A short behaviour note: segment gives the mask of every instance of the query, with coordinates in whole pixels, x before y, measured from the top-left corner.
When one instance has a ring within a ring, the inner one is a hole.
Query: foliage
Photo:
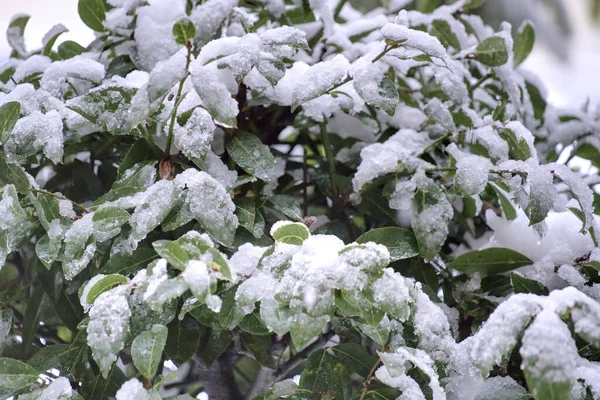
[[[79,15],[97,36],[87,47],[70,41],[54,45],[64,26],[52,27],[39,50],[27,51],[23,38],[29,16],[15,16],[7,31],[13,54],[0,67],[0,398],[185,399],[204,391],[213,399],[588,399],[600,397],[600,284],[595,178],[570,169],[564,160],[577,155],[600,166],[600,117],[592,112],[554,109],[533,77],[514,70],[530,53],[535,36],[532,26],[524,23],[513,43],[509,23],[496,32],[471,12],[484,2],[463,0],[440,6],[441,1],[394,1],[363,16],[345,1],[265,2],[157,0],[79,0]]]

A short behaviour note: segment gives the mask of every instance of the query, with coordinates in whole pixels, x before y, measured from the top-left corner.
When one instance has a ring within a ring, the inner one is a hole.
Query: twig
[[[165,148],[165,154],[169,157],[173,138],[175,120],[176,120],[178,108],[182,100],[182,93],[185,82],[189,74],[189,67],[191,58],[192,50],[192,45],[189,41],[186,45],[187,50],[186,65],[186,74],[180,82],[176,96],[174,105],[171,117],[168,136]]]
[[[334,330],[328,330],[327,332],[320,335],[317,340],[292,357],[278,368],[276,374],[275,383],[285,378],[290,373],[300,365],[307,357],[315,351],[320,349],[324,347],[335,334]]]
[[[327,122],[327,118],[323,114],[324,121],[320,124],[320,128],[322,139],[323,144],[328,165],[328,172],[330,184],[331,194],[332,199],[337,199],[338,195],[337,184],[336,186],[335,178],[336,174],[335,169],[335,159],[332,150],[330,141],[329,134],[326,127]]]
[[[365,379],[362,384],[363,388],[361,392],[360,400],[364,400],[364,399],[366,395],[373,376],[377,368],[381,362],[381,357],[379,357],[371,369],[369,373]]]
[[[39,189],[27,189],[33,193],[37,193],[47,195],[56,198],[60,200],[65,200],[69,201],[75,206],[83,211],[90,214],[90,210],[86,207],[74,201],[69,199],[64,196]]]

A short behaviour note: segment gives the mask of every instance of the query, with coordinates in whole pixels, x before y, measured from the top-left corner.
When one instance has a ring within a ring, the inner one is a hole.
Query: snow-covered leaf
[[[436,184],[430,183],[423,189],[417,190],[413,200],[412,215],[411,226],[416,237],[420,252],[424,258],[429,259],[433,258],[440,250],[446,240],[448,233],[448,225],[453,215],[453,209],[447,198],[445,193]]]
[[[31,366],[21,361],[9,358],[0,358],[0,397],[5,398],[9,398],[18,391],[36,382],[39,378],[39,373]]]
[[[87,296],[85,300],[87,304],[93,305],[95,300],[103,293],[107,291],[112,289],[117,286],[128,283],[128,279],[124,276],[119,274],[112,274],[103,277],[99,280],[88,290],[86,289]]]
[[[42,40],[43,47],[42,52],[43,55],[50,56],[53,47],[56,41],[60,35],[69,31],[64,25],[59,24],[52,27],[44,36]]]
[[[8,102],[0,106],[0,143],[4,143],[4,141],[8,139],[10,134],[12,133],[13,129],[19,118],[21,107],[20,103],[16,101],[11,101],[13,102]]]
[[[28,22],[30,18],[30,16],[26,14],[16,14],[11,20],[7,29],[6,33],[7,41],[10,46],[19,56],[24,57],[27,53],[25,46],[24,32]]]
[[[43,263],[46,268],[51,269],[53,262],[57,260],[62,244],[61,238],[50,238],[48,234],[46,234],[37,241],[35,251],[36,249],[36,254],[39,260]]]
[[[94,213],[93,220],[93,234],[98,241],[105,241],[119,234],[121,230],[120,227],[127,222],[128,222],[131,216],[126,210],[118,207],[103,207]]]
[[[319,63],[314,65],[302,75],[296,83],[295,88],[293,93],[292,110],[303,104],[324,94],[335,87],[342,84],[346,80],[350,65],[347,59],[342,55],[336,55],[333,59]]]
[[[286,221],[278,221],[272,226],[270,234],[277,242],[300,246],[307,239],[310,237],[310,233],[305,224],[301,223]]]

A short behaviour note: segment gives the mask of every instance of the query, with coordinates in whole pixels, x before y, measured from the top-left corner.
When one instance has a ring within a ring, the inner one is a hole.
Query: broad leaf
[[[187,42],[193,40],[196,34],[196,30],[194,24],[190,19],[186,18],[181,18],[175,22],[172,29],[172,33],[175,38],[176,43],[182,45],[186,45]]]
[[[148,378],[153,377],[156,372],[161,359],[162,353],[167,341],[168,330],[167,327],[158,324],[154,324],[151,329],[140,334],[133,341],[131,347],[131,353],[134,365],[141,374]]]
[[[478,251],[472,251],[461,255],[448,264],[448,267],[467,274],[478,273],[485,275],[507,272],[524,266],[533,264],[533,261],[518,252],[504,248],[490,248]]]
[[[128,280],[125,276],[117,274],[112,274],[104,277],[97,282],[88,292],[86,300],[87,304],[93,304],[97,297],[103,293],[117,286],[128,283]]]
[[[519,65],[528,57],[532,50],[535,42],[535,32],[533,26],[529,20],[525,20],[521,25],[518,31],[517,36],[515,39],[513,53],[514,51],[514,63],[515,67]]]
[[[36,382],[39,378],[39,373],[31,366],[23,362],[9,358],[0,358],[0,397],[4,398],[8,398],[16,392]]]
[[[508,53],[505,40],[502,38],[495,35],[484,40],[478,45],[474,55],[475,60],[476,60],[487,66],[496,67],[504,65],[508,60]]]
[[[308,228],[303,223],[285,222],[278,222],[272,227],[271,231],[271,235],[277,242],[295,245],[302,245],[303,242],[310,237],[310,233]]]
[[[419,248],[415,236],[411,231],[397,227],[386,227],[371,230],[361,235],[356,241],[358,243],[363,243],[372,242],[386,246],[390,253],[391,262],[414,257],[419,255]]]
[[[20,116],[21,107],[20,103],[16,101],[11,101],[13,102],[8,102],[0,106],[0,144],[7,140]]]
[[[258,137],[250,133],[242,131],[238,131],[232,138],[227,147],[228,154],[243,170],[259,179],[268,182],[274,182],[275,176],[275,160],[268,147],[262,143]]]
[[[105,10],[105,0],[79,0],[78,5],[78,12],[81,19],[88,27],[97,32],[101,32],[105,31],[103,23],[106,17]]]

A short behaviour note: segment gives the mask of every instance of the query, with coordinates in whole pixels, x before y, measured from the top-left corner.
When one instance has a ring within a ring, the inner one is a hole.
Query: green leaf
[[[253,335],[261,336],[270,335],[270,332],[261,319],[257,310],[255,310],[250,314],[246,315],[238,324],[240,329]]]
[[[511,273],[510,276],[513,287],[515,293],[530,293],[545,296],[549,294],[549,290],[543,285],[540,282],[526,278],[516,273]]]
[[[290,332],[293,343],[296,348],[301,349],[313,340],[322,330],[325,325],[329,320],[329,316],[313,317],[303,313],[296,316],[290,326]]]
[[[267,200],[267,205],[282,213],[289,218],[295,221],[303,221],[302,214],[297,199],[291,196],[285,195],[273,195]]]
[[[98,241],[105,241],[119,234],[121,230],[120,227],[130,220],[130,215],[127,211],[118,207],[110,206],[108,207],[103,207],[94,213],[93,218],[94,226],[93,224],[94,235]]]
[[[157,370],[164,349],[167,341],[168,329],[164,325],[154,324],[151,329],[140,334],[133,341],[131,347],[131,353],[134,365],[143,376],[149,378],[153,377]]]
[[[40,349],[28,360],[28,364],[35,368],[40,374],[52,368],[57,368],[70,361],[69,359],[72,355],[70,351],[71,346],[67,344],[57,344],[53,345],[49,345]]]
[[[372,242],[386,246],[388,248],[391,262],[414,257],[419,256],[419,248],[415,236],[411,231],[397,227],[385,227],[383,228],[374,229],[363,234],[355,242],[362,244],[369,242]]]
[[[533,26],[529,20],[525,20],[521,25],[518,31],[517,36],[515,39],[513,53],[514,51],[514,66],[516,67],[519,65],[528,57],[532,50],[535,42],[535,32]]]
[[[272,340],[270,336],[257,336],[246,334],[241,336],[242,343],[246,349],[252,353],[258,363],[266,367],[271,369],[275,369],[276,367],[274,358],[271,356]]]
[[[260,214],[256,209],[254,199],[246,197],[233,200],[236,205],[236,214],[238,218],[239,225],[252,233],[254,237],[259,238],[263,235],[264,229],[264,220]]]
[[[273,183],[275,175],[275,159],[270,151],[268,146],[264,145],[259,138],[248,132],[242,131],[238,131],[227,145],[227,151],[233,161],[248,173],[264,181]]]
[[[314,393],[328,394],[333,398],[342,400],[351,398],[351,384],[350,373],[344,364],[340,363],[326,350],[319,350],[311,355],[306,362],[304,370],[301,375],[299,386],[304,389],[308,389]]]
[[[465,9],[472,10],[478,8],[482,5],[484,4],[485,0],[467,0],[464,6]]]
[[[442,0],[416,0],[416,7],[417,11],[424,13],[431,13],[442,4]]]
[[[48,37],[44,36],[44,45],[42,50],[42,54],[46,56],[50,56],[54,45],[56,41],[60,35],[69,31],[67,28],[61,25],[55,25],[46,35],[52,34],[52,36],[47,38]]]
[[[504,248],[490,248],[482,250],[469,252],[461,255],[448,264],[449,267],[458,271],[469,274],[478,272],[483,275],[507,272],[518,268],[524,266],[533,264],[533,261],[518,252]]]
[[[126,54],[124,54],[116,57],[111,60],[106,71],[106,79],[114,76],[120,76],[124,77],[133,71],[137,69],[130,56]]]
[[[199,341],[201,337],[201,329],[199,324],[195,318],[187,317],[182,320],[174,319],[168,326],[168,335],[165,350],[166,356],[179,366],[191,359],[198,349]]]
[[[453,215],[453,208],[446,196],[444,190],[434,183],[430,183],[424,188],[416,191],[413,201],[411,220],[411,225],[417,241],[421,255],[428,260],[433,258],[438,254],[445,242],[449,231],[448,225]]]
[[[157,253],[152,248],[143,246],[139,246],[132,254],[126,254],[120,253],[111,257],[101,270],[100,272],[106,274],[118,273],[125,274],[133,273],[146,266],[152,261],[158,257]]]
[[[44,265],[49,270],[58,257],[61,249],[62,243],[60,238],[56,239],[52,239],[46,234],[37,241],[35,249],[37,257]]]
[[[366,377],[377,361],[377,357],[368,353],[365,347],[356,343],[343,343],[331,348],[337,359],[351,371],[356,373],[363,377]]]
[[[78,12],[81,19],[88,27],[97,32],[104,32],[105,30],[103,23],[106,17],[105,12],[105,4],[104,0],[78,0]]]
[[[8,102],[0,106],[0,143],[6,142],[20,116],[21,107],[20,103],[16,101],[11,101],[13,102]]]
[[[79,44],[73,41],[65,41],[58,46],[57,51],[60,57],[64,60],[72,58],[85,52],[85,48]]]
[[[496,67],[504,65],[508,60],[508,53],[504,39],[497,36],[492,36],[482,41],[477,47],[474,57],[476,60],[487,66]]]
[[[22,322],[22,339],[23,351],[25,358],[28,358],[34,340],[35,334],[39,328],[40,315],[44,304],[45,304],[44,300],[46,296],[43,288],[39,285],[33,292],[27,303],[27,307]]]
[[[499,188],[493,185],[492,186],[496,192],[505,217],[508,220],[514,220],[517,216],[516,210],[508,199]]]
[[[271,230],[271,235],[277,242],[301,246],[303,242],[310,237],[310,232],[306,225],[302,223],[292,222],[280,222],[275,224]]]
[[[449,24],[446,20],[435,19],[431,24],[433,28],[431,33],[439,39],[442,44],[446,47],[450,46],[459,52],[461,49],[460,43],[457,38]]]
[[[188,261],[192,259],[189,253],[184,250],[182,246],[177,243],[173,241],[164,240],[160,240],[152,243],[154,249],[159,256],[167,260],[168,263],[175,268],[183,271],[186,267]]]
[[[31,366],[23,362],[9,358],[0,358],[0,397],[5,398],[9,397],[18,391],[25,388],[34,383],[39,379],[39,373]]]
[[[517,139],[516,134],[510,129],[501,129],[499,132],[500,137],[505,140],[508,144],[509,148],[509,153],[511,157],[516,160],[525,161],[531,158],[531,152],[529,146],[524,138]]]
[[[30,187],[30,183],[27,175],[24,170],[20,166],[7,162],[3,154],[0,154],[0,185],[13,184],[19,192],[27,191]]]
[[[286,70],[286,66],[282,61],[275,59],[261,59],[256,65],[258,72],[274,86],[282,79],[285,74]]]
[[[201,349],[199,353],[204,361],[209,366],[228,348],[231,343],[232,337],[232,333],[228,330],[224,330],[215,328],[209,329],[209,334],[204,339],[201,345]]]
[[[181,18],[175,22],[172,29],[172,33],[175,38],[176,43],[181,45],[185,45],[189,41],[191,42],[194,38],[196,34],[196,30],[194,24],[190,19],[186,18]]]
[[[26,56],[26,50],[24,46],[24,32],[27,24],[30,18],[29,15],[22,14],[12,20],[8,27],[6,34],[7,34],[7,40],[12,49],[16,52],[19,56],[24,57]]]
[[[87,304],[93,304],[96,298],[106,291],[110,290],[115,287],[129,282],[125,276],[117,274],[112,274],[104,277],[97,282],[89,291],[86,300]]]

